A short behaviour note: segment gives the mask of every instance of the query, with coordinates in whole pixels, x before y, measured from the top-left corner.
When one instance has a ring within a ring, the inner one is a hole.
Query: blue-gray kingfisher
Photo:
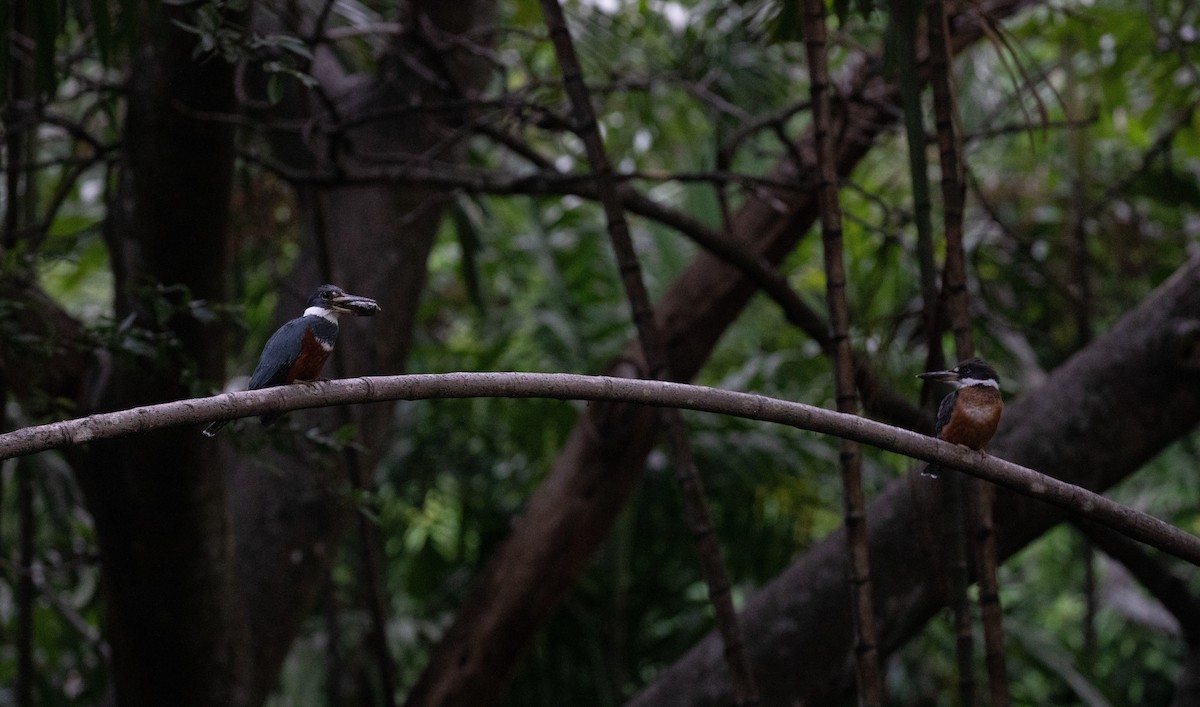
[[[248,391],[298,382],[317,380],[337,341],[339,315],[371,316],[379,312],[381,307],[372,299],[348,294],[336,286],[327,284],[320,286],[308,301],[302,316],[284,323],[268,340],[247,385]],[[211,437],[231,421],[218,419],[206,427],[203,434]],[[262,423],[269,424],[279,417],[278,412],[262,416]]]

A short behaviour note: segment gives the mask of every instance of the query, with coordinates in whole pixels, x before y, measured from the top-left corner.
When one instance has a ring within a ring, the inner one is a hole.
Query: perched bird
[[[368,317],[381,311],[379,306],[373,299],[348,294],[336,286],[327,284],[320,286],[308,301],[302,316],[285,323],[268,340],[246,388],[250,390],[289,384],[299,381],[312,381],[317,380],[334,347],[338,334],[338,316],[344,314]],[[219,420],[212,423],[203,431],[206,436],[213,436],[231,421]],[[279,417],[279,412],[262,416],[262,424],[269,424]]]
[[[956,388],[944,398],[940,404],[936,424],[935,437],[975,450],[982,450],[994,435],[1001,417],[1003,406],[997,373],[985,362],[977,357],[962,361],[951,370],[922,373],[917,376],[923,379],[951,383]],[[926,475],[937,477],[937,467],[931,464],[922,472]]]

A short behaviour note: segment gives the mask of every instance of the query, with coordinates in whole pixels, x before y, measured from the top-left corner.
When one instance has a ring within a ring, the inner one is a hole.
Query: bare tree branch
[[[0,460],[183,425],[200,425],[211,421],[338,405],[389,401],[489,397],[608,401],[709,412],[769,422],[858,441],[888,451],[959,470],[1094,521],[1200,567],[1200,538],[1155,518],[1083,488],[981,452],[977,452],[918,433],[855,416],[766,396],[672,382],[557,373],[457,373],[362,377],[230,393],[145,406],[31,427],[0,435]]]

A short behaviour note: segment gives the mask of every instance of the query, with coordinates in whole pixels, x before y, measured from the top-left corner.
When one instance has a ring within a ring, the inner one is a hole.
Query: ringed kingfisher
[[[336,343],[339,315],[372,316],[380,311],[379,305],[372,299],[347,293],[337,286],[327,284],[319,287],[310,298],[302,315],[285,323],[267,341],[259,361],[248,382],[247,389],[252,390],[289,384],[299,381],[312,381],[317,380]],[[213,422],[204,429],[204,435],[212,437],[231,420],[219,420]],[[279,417],[279,412],[261,416],[262,424],[269,424]]]
[[[919,374],[921,379],[951,383],[956,388],[941,401],[937,416],[935,437],[977,451],[985,447],[996,431],[1003,408],[997,372],[980,358],[971,358],[958,363],[953,369]],[[930,463],[922,473],[933,477],[937,477],[937,467]]]

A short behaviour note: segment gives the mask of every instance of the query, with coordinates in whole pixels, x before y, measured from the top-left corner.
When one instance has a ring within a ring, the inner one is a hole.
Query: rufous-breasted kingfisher
[[[269,338],[246,388],[252,390],[289,384],[299,381],[316,381],[336,344],[339,329],[338,322],[339,315],[372,316],[380,311],[379,305],[372,299],[347,293],[337,286],[328,284],[320,286],[310,298],[302,315],[285,323]],[[211,437],[231,421],[219,419],[207,426],[203,433]],[[279,413],[262,415],[262,423],[269,424],[279,417]]]
[[[956,388],[941,401],[937,417],[935,435],[940,439],[975,450],[983,450],[994,435],[1000,420],[1003,408],[998,378],[994,369],[981,359],[971,358],[961,362],[952,369],[918,374],[921,379],[950,383]],[[931,464],[924,469],[923,474],[936,477],[938,468]]]

